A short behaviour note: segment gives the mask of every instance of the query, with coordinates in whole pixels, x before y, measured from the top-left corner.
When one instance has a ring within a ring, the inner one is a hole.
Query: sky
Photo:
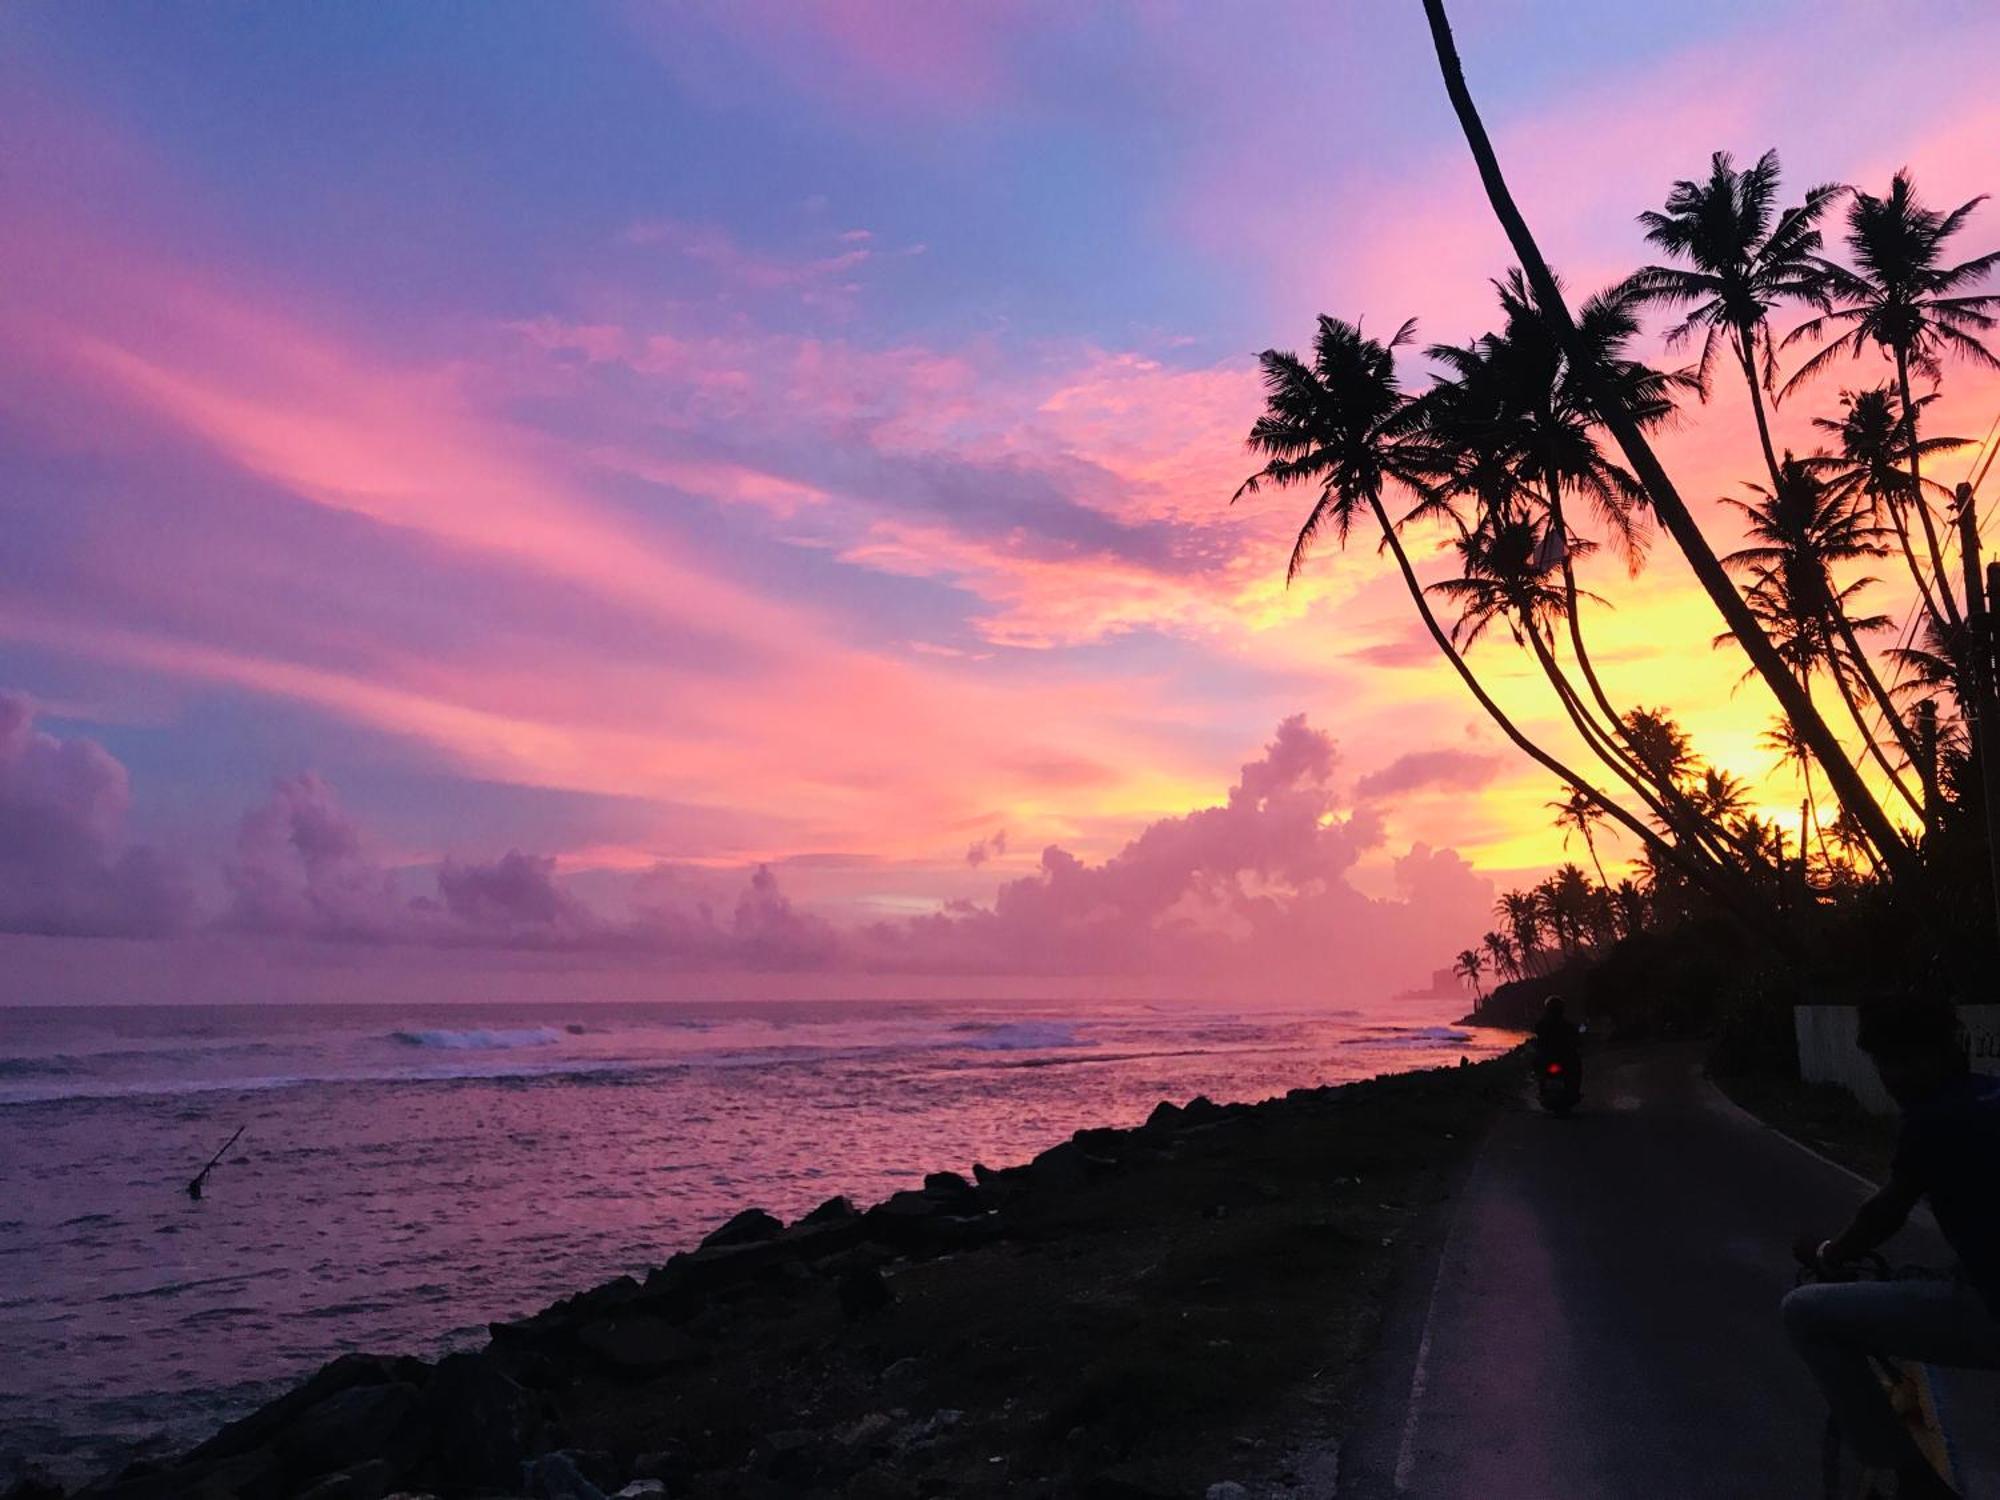
[[[5,8],[0,24],[0,955],[0,999],[269,997],[528,975],[636,994],[750,974],[789,993],[1098,982],[1351,997],[1422,983],[1489,925],[1494,894],[1581,854],[1548,825],[1552,781],[1509,751],[1421,638],[1394,572],[1361,540],[1284,586],[1300,495],[1228,499],[1248,470],[1258,350],[1304,344],[1319,312],[1460,342],[1496,322],[1489,280],[1509,263],[1445,101],[1416,4],[687,4]],[[1972,3],[1731,5],[1567,5],[1491,0],[1456,17],[1468,76],[1541,247],[1574,289],[1596,288],[1648,259],[1633,217],[1718,150],[1783,153],[1788,191],[1913,168],[1926,199],[1951,204],[1989,188],[2000,108],[1965,59],[1995,56],[2000,16]],[[1674,706],[1712,760],[1754,780],[1772,811],[1798,805],[1758,738],[1772,711],[1665,542],[1636,579],[1600,557],[1591,633],[1615,696]],[[1747,405],[1727,371],[1661,446],[1716,536],[1757,462]],[[1527,659],[1496,635],[1472,659],[1533,730],[1563,742]],[[1984,433],[2000,384],[1952,370],[1932,430]],[[1841,386],[1882,378],[1864,364],[1778,409],[1778,440],[1804,448]],[[2000,244],[2000,217],[1979,215],[1963,253]]]

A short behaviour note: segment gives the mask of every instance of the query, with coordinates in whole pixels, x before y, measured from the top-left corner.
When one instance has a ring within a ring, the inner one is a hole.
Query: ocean
[[[939,1169],[1018,1163],[1084,1126],[1138,1124],[1160,1099],[1254,1100],[1296,1087],[1477,1058],[1512,1045],[1512,1037],[1449,1024],[1451,1001],[1395,1001],[1361,1010],[1231,1010],[1176,1004],[761,1003],[0,1009],[0,1472],[0,1488],[30,1460],[72,1479],[191,1444],[344,1350],[433,1355],[483,1343],[486,1322],[530,1313],[555,1297],[659,1263],[746,1205],[793,1217],[838,1192],[866,1205]],[[240,1126],[197,1202],[185,1184]]]

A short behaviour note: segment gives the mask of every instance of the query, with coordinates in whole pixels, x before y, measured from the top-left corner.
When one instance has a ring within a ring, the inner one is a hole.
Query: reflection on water
[[[1442,1005],[1399,1002],[1373,1011],[1242,1011],[1122,1004],[1070,1008],[845,1003],[392,1008],[366,1006],[0,1011],[0,1348],[0,1464],[40,1455],[70,1474],[196,1439],[342,1349],[431,1352],[483,1342],[485,1322],[534,1311],[554,1296],[658,1262],[746,1203],[792,1217],[837,1191],[873,1201],[935,1169],[1018,1162],[1083,1126],[1139,1122],[1160,1098],[1257,1099],[1292,1087],[1486,1055],[1512,1038],[1437,1024]],[[246,1132],[192,1203],[185,1182],[241,1124]]]

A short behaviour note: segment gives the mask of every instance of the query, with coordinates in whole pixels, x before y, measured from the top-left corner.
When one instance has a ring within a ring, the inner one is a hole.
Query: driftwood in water
[[[189,1182],[186,1191],[191,1200],[199,1201],[202,1197],[205,1180],[227,1152],[232,1148],[243,1133],[244,1127],[240,1126],[225,1144]]]

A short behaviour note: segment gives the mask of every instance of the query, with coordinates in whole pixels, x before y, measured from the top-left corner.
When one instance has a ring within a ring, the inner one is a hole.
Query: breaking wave
[[[451,1050],[503,1050],[550,1045],[559,1042],[565,1034],[563,1030],[552,1026],[530,1028],[451,1030],[447,1029],[395,1030],[390,1035],[392,1040],[411,1047]]]

